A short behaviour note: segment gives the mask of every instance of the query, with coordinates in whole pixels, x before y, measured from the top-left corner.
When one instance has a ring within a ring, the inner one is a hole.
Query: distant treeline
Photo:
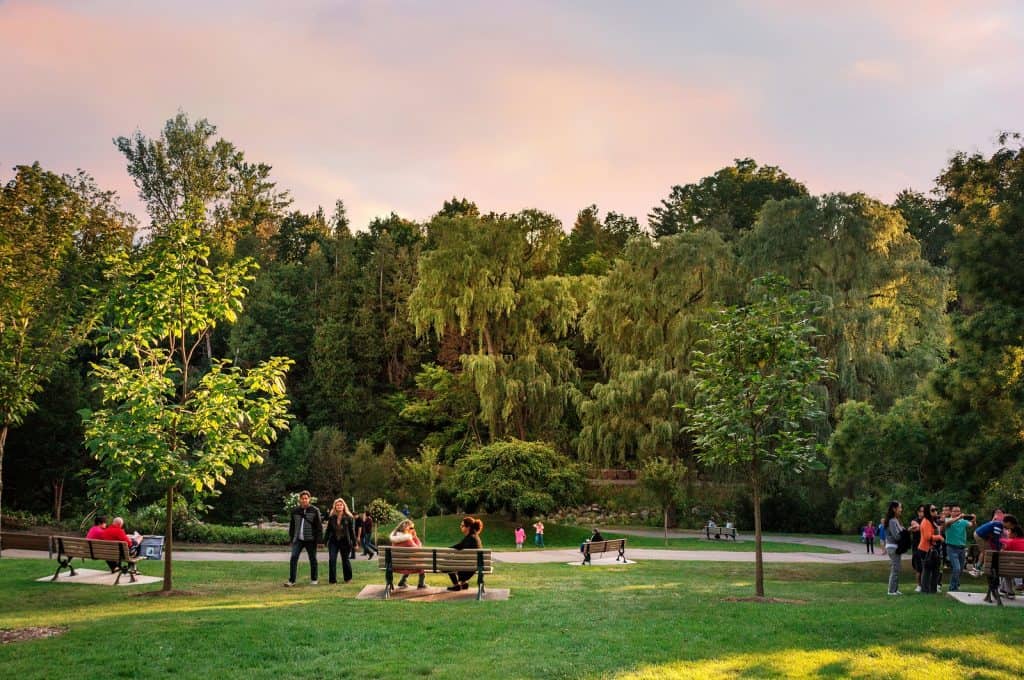
[[[138,250],[164,226],[198,212],[215,263],[252,257],[260,266],[236,323],[216,329],[205,352],[245,367],[274,355],[296,361],[286,380],[295,422],[261,466],[235,471],[219,496],[208,499],[210,518],[233,522],[278,513],[284,494],[306,486],[325,502],[336,494],[401,502],[400,462],[431,446],[446,470],[481,445],[509,438],[544,442],[590,469],[635,468],[654,456],[680,460],[694,472],[688,480],[733,482],[732,472],[701,467],[680,405],[692,399],[691,365],[709,311],[744,302],[751,280],[777,273],[816,299],[816,345],[834,374],[818,391],[829,418],[817,426],[826,470],[794,477],[780,469],[766,500],[766,528],[852,528],[879,517],[888,499],[954,501],[979,511],[994,503],[1022,510],[1024,469],[1024,149],[1018,136],[1004,135],[993,155],[954,155],[926,193],[904,190],[891,205],[856,192],[815,196],[781,169],[742,159],[694,183],[674,187],[641,225],[637,218],[584,206],[569,229],[541,209],[495,214],[463,197],[446,201],[428,222],[415,222],[393,214],[351,226],[343,201],[309,214],[294,210],[266,164],[250,162],[209,123],[179,114],[153,139],[140,133],[116,140],[152,221],[142,229],[85,175],[57,178],[37,166],[19,166],[3,190],[2,223],[9,236],[28,205],[43,210],[55,193],[74,193],[84,249],[105,238]],[[87,342],[60,364],[35,399],[37,409],[9,431],[3,468],[4,504],[24,510],[87,513],[87,479],[95,468],[85,450],[78,410],[96,404],[88,372],[96,353]],[[62,280],[68,288],[102,282],[103,266],[70,268]],[[744,499],[728,498],[706,512],[745,513]],[[452,508],[457,494],[442,477],[435,504]],[[7,281],[2,294],[15,295],[24,281]]]

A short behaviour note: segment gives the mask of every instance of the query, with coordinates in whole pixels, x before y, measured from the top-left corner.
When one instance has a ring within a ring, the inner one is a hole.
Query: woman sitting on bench
[[[482,549],[482,544],[479,535],[483,529],[483,524],[481,520],[466,515],[461,522],[460,529],[465,536],[460,542],[450,547],[457,550],[470,549]],[[461,571],[449,574],[453,584],[447,590],[452,591],[467,590],[469,586],[468,582],[476,572],[470,571]]]
[[[416,534],[414,523],[411,519],[404,519],[399,523],[395,529],[390,535],[389,540],[391,545],[395,547],[421,547],[422,543]],[[401,572],[402,576],[398,584],[398,588],[407,588],[408,576],[413,573],[419,574],[417,589],[425,589],[425,572],[422,570],[415,571],[409,570],[396,570],[397,574]]]

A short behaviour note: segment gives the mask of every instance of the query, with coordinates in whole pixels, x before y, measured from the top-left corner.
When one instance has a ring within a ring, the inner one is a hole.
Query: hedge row
[[[288,545],[288,532],[280,529],[263,529],[252,527],[242,527],[200,523],[188,523],[177,528],[175,533],[178,540],[194,543],[249,544],[264,545]]]

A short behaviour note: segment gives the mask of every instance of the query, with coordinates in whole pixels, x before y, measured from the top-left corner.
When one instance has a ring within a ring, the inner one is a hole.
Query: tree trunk
[[[52,481],[52,487],[54,495],[54,513],[55,521],[59,523],[62,518],[63,493],[65,482],[65,478],[63,475],[58,478],[54,478]]]
[[[427,532],[426,534],[427,526],[427,515],[425,510],[423,517],[422,524],[422,536],[421,540],[425,545],[427,538]]]
[[[664,537],[665,545],[668,546],[668,538],[669,516],[669,507],[665,506],[663,511],[664,529]]]
[[[167,592],[172,591],[172,562],[173,540],[173,514],[174,486],[167,489],[166,506],[166,519],[164,545],[164,570],[162,591]]]
[[[754,513],[755,543],[755,592],[758,597],[764,597],[764,585],[761,518],[761,482],[759,470],[752,471],[752,482]]]
[[[0,528],[2,528],[2,496],[3,484],[2,479],[4,450],[9,427],[7,423],[5,423],[0,431]],[[0,539],[0,555],[2,555],[2,539]]]

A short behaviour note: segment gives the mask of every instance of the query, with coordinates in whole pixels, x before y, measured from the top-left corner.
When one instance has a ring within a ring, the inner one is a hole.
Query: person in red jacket
[[[124,542],[131,551],[132,543],[128,536],[123,529],[124,521],[122,517],[115,517],[109,525],[99,533],[98,539],[100,540]],[[107,563],[110,568],[112,573],[116,572],[119,566],[117,562],[107,560]]]

